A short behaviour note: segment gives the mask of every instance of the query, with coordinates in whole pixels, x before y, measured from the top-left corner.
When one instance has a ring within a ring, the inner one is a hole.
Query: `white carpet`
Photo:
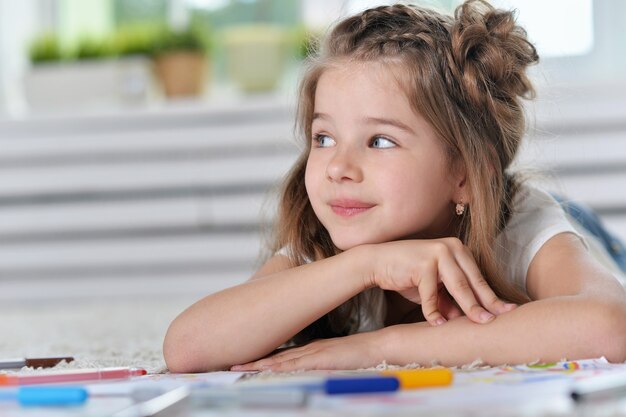
[[[162,342],[169,323],[185,308],[195,300],[191,297],[171,299],[162,298],[154,299],[99,299],[63,302],[59,301],[47,303],[32,303],[25,305],[4,305],[0,307],[0,358],[36,357],[43,356],[73,356],[76,360],[68,365],[60,364],[56,368],[74,368],[120,366],[132,366],[145,368],[150,373],[165,371],[165,365],[162,354]],[[20,372],[30,372],[30,368],[23,368]]]

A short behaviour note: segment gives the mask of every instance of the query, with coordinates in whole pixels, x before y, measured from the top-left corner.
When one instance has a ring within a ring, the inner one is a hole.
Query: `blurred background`
[[[298,76],[311,45],[338,18],[386,2],[349,0],[0,0],[0,301],[7,302],[125,297],[183,296],[196,297],[244,281],[258,265],[264,226],[270,225],[275,203],[274,188],[298,155],[298,147],[293,132],[293,114]],[[593,206],[616,235],[626,239],[626,29],[621,20],[626,13],[626,2],[615,0],[497,0],[494,5],[518,9],[518,19],[540,51],[541,64],[531,69],[539,98],[528,106],[530,131],[517,165],[539,169],[547,187]],[[416,2],[450,11],[460,2],[455,0]]]

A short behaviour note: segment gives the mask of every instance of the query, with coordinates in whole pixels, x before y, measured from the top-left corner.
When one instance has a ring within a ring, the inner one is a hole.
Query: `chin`
[[[360,242],[349,239],[342,239],[331,236],[334,245],[339,249],[343,251],[345,251],[361,244]]]
[[[345,251],[358,246],[366,244],[380,243],[382,242],[375,239],[370,239],[364,238],[356,239],[352,238],[352,239],[345,237],[342,238],[338,237],[333,237],[331,234],[331,239],[336,247],[343,251]]]

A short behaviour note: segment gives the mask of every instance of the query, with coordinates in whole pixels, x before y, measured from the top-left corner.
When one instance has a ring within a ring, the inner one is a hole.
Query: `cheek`
[[[319,181],[317,177],[318,176],[316,167],[314,162],[309,159],[306,166],[305,173],[305,187],[308,197],[309,195],[309,200],[313,201],[316,195],[317,184]]]
[[[449,193],[448,188],[444,183],[444,179],[441,172],[428,172],[418,169],[413,168],[388,170],[383,174],[382,172],[378,178],[378,189],[383,193],[384,199],[390,202],[394,202],[394,206],[404,214],[415,213],[417,208],[421,212],[425,207],[436,206],[438,201],[446,198]]]
[[[407,169],[397,164],[389,164],[376,170],[376,174],[374,180],[377,184],[377,188],[383,192],[386,197],[395,200],[412,199],[415,194],[420,192],[420,174],[412,167]]]

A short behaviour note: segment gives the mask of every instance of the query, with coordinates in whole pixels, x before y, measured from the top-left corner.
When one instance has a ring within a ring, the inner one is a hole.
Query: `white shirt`
[[[558,234],[566,232],[572,233],[584,240],[574,227],[557,201],[546,192],[528,185],[522,185],[516,194],[513,201],[511,217],[503,230],[497,238],[495,244],[495,249],[497,260],[505,278],[513,283],[519,288],[526,292],[526,277],[531,262],[541,247],[551,238]]]
[[[519,189],[514,198],[511,217],[501,234],[497,237],[495,247],[498,262],[504,274],[504,278],[509,280],[521,289],[526,292],[526,278],[530,264],[543,245],[551,238],[561,233],[571,233],[579,237],[592,255],[617,277],[623,277],[618,266],[608,254],[602,244],[589,232],[564,211],[560,205],[550,194],[536,187],[524,184]]]

